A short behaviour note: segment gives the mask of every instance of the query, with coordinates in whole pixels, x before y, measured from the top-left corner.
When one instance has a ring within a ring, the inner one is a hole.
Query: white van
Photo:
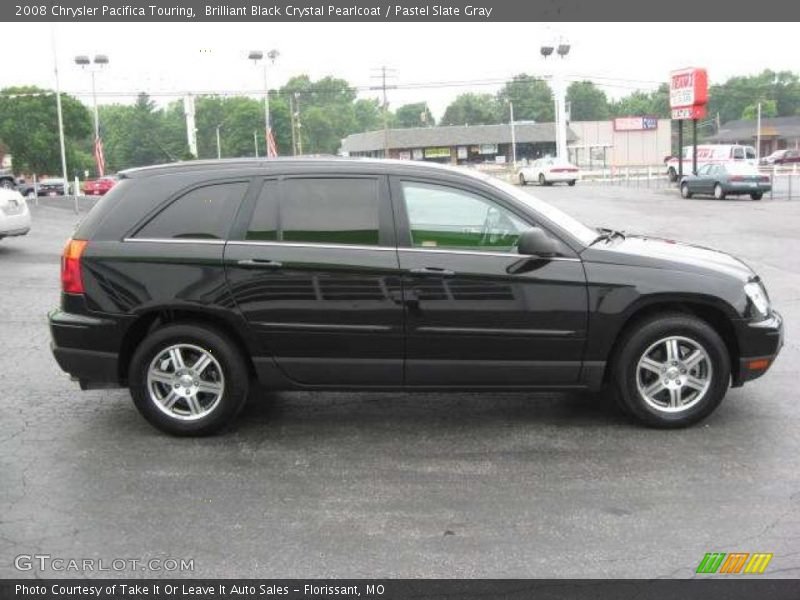
[[[740,163],[757,165],[755,147],[735,144],[707,144],[697,146],[697,169],[706,164]],[[677,181],[679,168],[677,157],[671,157],[664,161],[670,181]],[[683,146],[683,174],[689,174],[692,168],[693,146]]]

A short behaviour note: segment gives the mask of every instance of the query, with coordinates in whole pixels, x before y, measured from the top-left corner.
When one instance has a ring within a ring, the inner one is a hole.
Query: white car
[[[528,183],[537,182],[541,185],[551,185],[557,182],[564,182],[571,186],[575,185],[576,181],[580,179],[580,172],[578,167],[565,161],[561,161],[556,158],[548,157],[533,161],[530,165],[522,167],[518,173],[518,178],[520,185],[527,185]]]
[[[26,201],[18,191],[4,188],[0,189],[0,239],[5,237],[26,235],[29,231],[31,226],[31,216]]]

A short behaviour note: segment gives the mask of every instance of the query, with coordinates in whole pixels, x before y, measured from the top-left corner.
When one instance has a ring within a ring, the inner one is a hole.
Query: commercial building
[[[762,118],[760,135],[761,141],[760,156],[766,156],[775,151],[787,148],[800,149],[800,116],[790,116],[786,117]],[[757,120],[736,120],[724,123],[719,131],[707,140],[712,143],[734,143],[750,145],[755,145],[758,139]]]
[[[353,134],[342,140],[341,153],[350,156],[384,157],[384,148],[388,141],[389,158],[431,161],[454,164],[494,163],[507,164],[512,162],[512,126],[508,124],[455,126],[379,130]],[[567,137],[570,160],[584,168],[604,168],[661,164],[664,158],[671,154],[671,135],[670,120],[647,117],[631,117],[605,121],[570,122]],[[513,133],[516,144],[516,160],[520,163],[556,153],[555,123],[515,122]]]
[[[512,128],[508,123],[494,125],[448,126],[388,130],[389,158],[432,161],[457,164],[482,163],[486,162],[501,163],[512,163]],[[532,160],[555,152],[555,124],[549,123],[516,122],[514,126],[517,160]],[[350,135],[342,141],[341,153],[351,156],[384,157],[386,138],[384,129]],[[567,140],[574,142],[577,138],[573,131],[568,131]]]

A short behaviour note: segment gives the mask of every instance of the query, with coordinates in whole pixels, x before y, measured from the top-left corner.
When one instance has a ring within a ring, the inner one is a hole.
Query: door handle
[[[282,267],[282,262],[266,259],[243,259],[236,262],[239,267],[249,268],[277,269]]]
[[[409,273],[413,275],[431,276],[448,277],[452,277],[456,275],[455,271],[450,270],[441,268],[429,267],[423,267],[421,268],[414,268],[409,270]]]

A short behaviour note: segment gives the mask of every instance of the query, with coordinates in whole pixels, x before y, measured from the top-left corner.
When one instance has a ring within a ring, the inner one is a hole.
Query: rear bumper
[[[752,186],[746,183],[727,183],[722,186],[724,191],[729,194],[740,194],[763,193],[769,192],[771,189],[771,183],[758,183]]]
[[[734,372],[733,385],[737,387],[742,385],[746,382],[759,378],[770,368],[780,352],[783,345],[785,336],[783,319],[780,313],[773,311],[772,315],[763,321],[755,322],[745,322],[740,324],[738,334],[739,338],[740,354],[738,372]]]
[[[47,315],[52,338],[51,349],[60,368],[78,381],[83,389],[98,387],[121,387],[118,353],[101,348],[107,345],[108,340],[118,338],[118,324],[112,320],[64,312],[60,310],[55,310]],[[101,345],[100,340],[107,342]]]

